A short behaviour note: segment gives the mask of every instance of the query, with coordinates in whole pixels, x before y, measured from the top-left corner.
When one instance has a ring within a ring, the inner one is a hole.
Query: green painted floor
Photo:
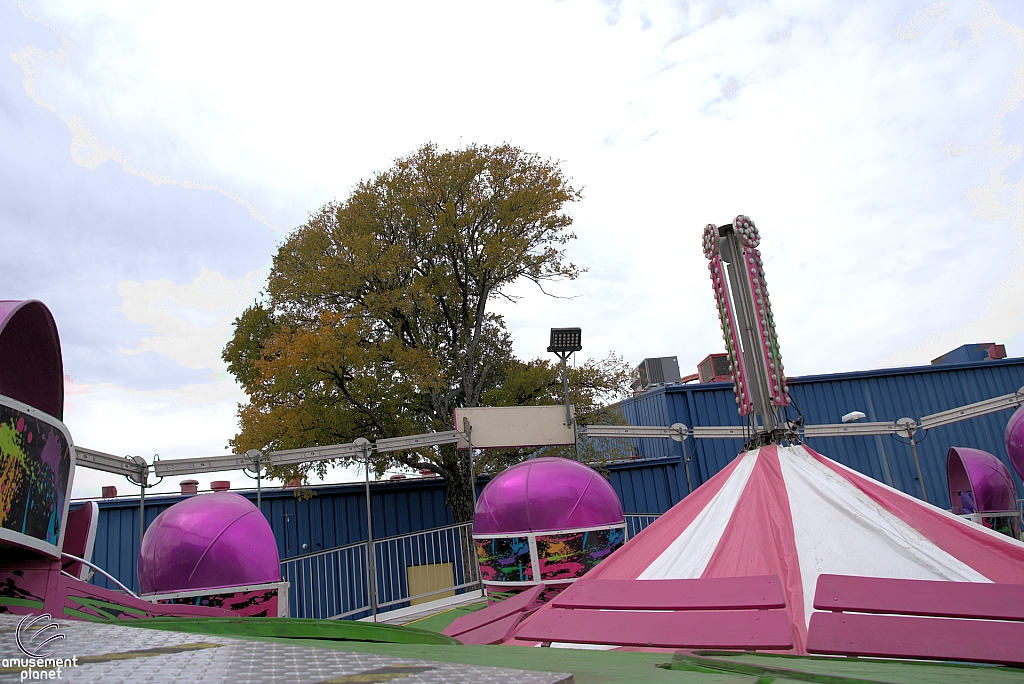
[[[420,660],[573,674],[577,684],[621,684],[671,682],[677,684],[761,684],[803,682],[831,684],[1024,684],[1024,669],[989,666],[833,657],[802,657],[753,653],[701,651],[690,654],[665,652],[658,653],[502,646],[472,646],[453,644],[450,639],[424,629],[431,619],[442,627],[459,615],[473,611],[469,605],[418,621],[409,628],[344,621],[295,620],[259,618],[245,619],[176,619],[144,621],[154,628],[201,633],[230,635],[237,638],[280,643],[301,643],[305,646]]]
[[[487,601],[482,602],[465,606],[461,606],[437,613],[428,617],[406,623],[406,626],[411,626],[416,628],[439,632],[446,628],[449,624],[457,618],[487,607]]]

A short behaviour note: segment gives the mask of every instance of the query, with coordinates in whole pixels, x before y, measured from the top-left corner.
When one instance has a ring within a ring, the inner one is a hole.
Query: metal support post
[[[145,520],[145,492],[148,480],[148,471],[149,465],[142,456],[135,456],[130,458],[137,468],[135,475],[139,478],[136,483],[140,485],[139,532],[139,548],[141,554],[142,544],[146,527]],[[129,476],[129,481],[132,481]]]
[[[573,352],[559,352],[558,355],[561,361],[564,394],[566,409],[566,425],[571,428],[573,424],[570,408],[569,389],[567,374],[567,367],[566,363],[567,357]]]
[[[366,507],[367,513],[367,565],[368,591],[370,602],[371,615],[375,623],[377,619],[377,598],[374,544],[373,537],[370,480],[370,442],[364,438],[359,438],[352,443],[359,445],[362,450],[366,469],[365,484]]]
[[[143,484],[140,488],[140,526],[139,530],[140,554],[141,552],[145,529],[145,505],[144,501],[145,497],[145,485]]]
[[[688,429],[686,425],[682,423],[674,423],[669,428],[675,432],[671,435],[671,439],[679,443],[681,448],[682,462],[687,481],[688,493],[692,493],[692,486],[691,477],[688,465],[689,459],[685,442],[688,435]]]
[[[469,460],[469,477],[471,486],[474,515],[476,510],[477,500],[476,486],[477,482],[475,472],[475,465],[472,441],[472,426],[467,417],[463,417],[463,428],[468,446]]]
[[[250,468],[255,467],[256,480],[257,486],[257,507],[262,513],[261,502],[261,491],[262,469],[262,464],[265,458],[260,450],[252,449],[246,452],[246,457],[254,464]]]
[[[919,480],[922,492],[923,499],[927,504],[928,500],[927,493],[922,471],[916,449],[916,442],[912,435],[910,438],[910,444]]]
[[[927,503],[928,499],[922,470],[916,449],[916,442],[914,436],[919,426],[917,422],[909,418],[902,418],[895,422],[906,434],[910,444],[915,465],[922,493],[923,500]]]

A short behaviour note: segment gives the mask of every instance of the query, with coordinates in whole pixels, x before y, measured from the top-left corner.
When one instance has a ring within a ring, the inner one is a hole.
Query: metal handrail
[[[134,598],[139,599],[140,597],[114,577],[99,566],[77,556],[67,553],[62,553],[62,558],[66,557],[83,564],[89,567],[111,581],[119,587],[126,593]]]

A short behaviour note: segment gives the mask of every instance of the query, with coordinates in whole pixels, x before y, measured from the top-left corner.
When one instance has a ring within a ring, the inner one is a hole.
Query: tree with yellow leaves
[[[457,151],[442,151],[428,144],[357,185],[347,200],[326,205],[290,235],[273,260],[265,300],[250,307],[235,322],[235,334],[222,353],[250,400],[239,408],[240,432],[230,443],[236,451],[286,449],[451,429],[455,407],[556,403],[560,401],[558,366],[545,361],[523,362],[514,357],[504,321],[487,309],[497,298],[512,300],[505,288],[524,277],[539,285],[578,277],[582,270],[565,259],[564,245],[574,237],[565,205],[581,197],[555,163],[513,146],[473,146]],[[449,504],[458,522],[472,519],[471,479],[466,454],[447,447],[377,455],[374,466],[379,473],[392,466],[429,467],[447,480]],[[620,358],[613,357],[572,370],[581,418],[607,398],[622,393],[628,373]],[[477,471],[495,471],[518,456],[505,453],[501,458],[483,459]]]

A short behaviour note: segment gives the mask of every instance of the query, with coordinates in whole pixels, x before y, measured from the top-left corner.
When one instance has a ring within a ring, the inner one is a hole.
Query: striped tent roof
[[[744,453],[589,573],[592,579],[670,579],[777,575],[782,580],[797,653],[807,653],[804,646],[817,578],[821,573],[914,579],[1012,583],[1024,583],[1024,544],[916,499],[839,464],[802,445],[789,447],[773,445]],[[514,633],[506,643],[516,643]]]

